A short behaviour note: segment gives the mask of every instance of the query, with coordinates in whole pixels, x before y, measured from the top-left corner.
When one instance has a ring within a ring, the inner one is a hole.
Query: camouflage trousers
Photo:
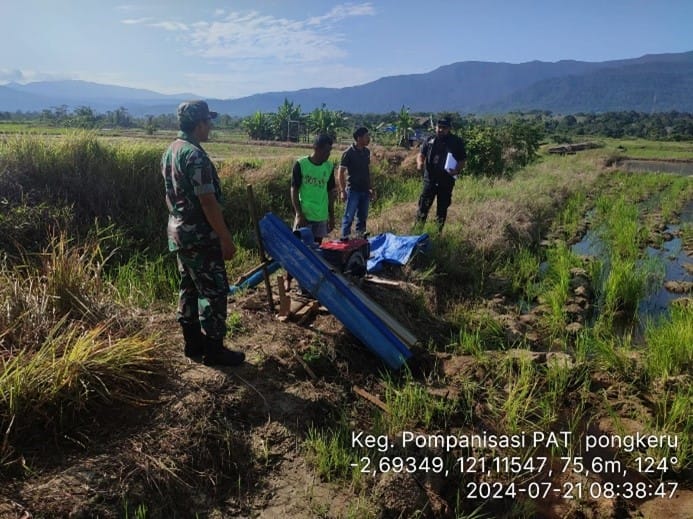
[[[178,321],[183,325],[190,325],[199,322],[207,337],[211,339],[223,338],[226,334],[228,280],[220,246],[202,249],[181,249],[177,251],[177,263],[180,274],[179,299],[177,313]]]

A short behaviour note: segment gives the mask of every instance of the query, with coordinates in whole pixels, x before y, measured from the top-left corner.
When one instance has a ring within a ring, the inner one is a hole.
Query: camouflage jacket
[[[200,194],[213,193],[221,204],[221,195],[220,182],[216,169],[201,145],[185,132],[179,132],[176,140],[171,144],[163,155],[161,163],[165,187],[165,196],[169,214],[167,231],[169,248],[172,252],[179,249],[188,249],[208,246],[214,242],[218,242],[218,236],[207,221],[198,198]]]

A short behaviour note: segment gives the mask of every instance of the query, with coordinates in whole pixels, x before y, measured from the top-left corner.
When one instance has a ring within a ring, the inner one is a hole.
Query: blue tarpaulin
[[[409,260],[411,256],[416,249],[424,250],[429,246],[428,234],[424,234],[416,236],[399,236],[389,233],[383,233],[369,239],[371,255],[367,263],[367,272],[377,272],[381,270],[384,263],[390,263],[400,265],[405,265]]]

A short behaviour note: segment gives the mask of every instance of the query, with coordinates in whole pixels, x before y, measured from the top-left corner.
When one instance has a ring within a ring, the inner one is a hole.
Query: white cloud
[[[120,5],[115,6],[116,11],[117,10],[124,11],[128,12],[131,11],[141,10],[143,6],[139,6],[132,4],[122,4]]]
[[[0,82],[4,83],[9,82],[14,82],[24,84],[39,81],[54,81],[70,79],[76,79],[64,73],[45,72],[41,72],[29,69],[0,69]]]
[[[338,59],[348,55],[340,43],[345,39],[343,34],[335,28],[335,22],[351,17],[374,15],[376,11],[370,3],[342,4],[334,7],[324,15],[301,20],[281,18],[256,12],[229,12],[225,14],[222,9],[214,12],[218,20],[200,21],[188,24],[167,20],[156,22],[146,22],[147,26],[185,33],[180,36],[188,40],[187,51],[193,55],[217,61],[240,60],[247,62],[253,60],[268,60],[275,63],[290,64],[321,62]]]
[[[132,25],[143,24],[153,21],[151,17],[146,17],[142,18],[132,19],[127,19],[121,20],[121,23],[128,25]]]
[[[319,25],[326,22],[332,22],[339,21],[352,16],[360,16],[375,15],[375,10],[371,3],[365,3],[361,4],[342,4],[334,7],[325,15],[308,19],[306,24],[313,25]]]
[[[151,23],[147,24],[152,27],[159,28],[169,31],[188,31],[188,25],[179,22],[165,21],[161,21],[163,22]]]
[[[191,64],[186,73],[162,82],[160,77],[153,76],[137,86],[165,93],[193,92],[199,95],[226,99],[241,97],[261,92],[287,90],[321,86],[330,87],[350,86],[375,79],[374,72],[345,64],[351,47],[345,44],[348,36],[344,20],[376,15],[376,10],[372,2],[327,4],[322,14],[286,17],[262,12],[262,3],[258,2],[258,8],[253,11],[235,11],[228,9],[201,10],[197,19],[170,16],[154,18],[138,16],[150,13],[122,8],[120,22],[125,25],[147,29],[161,36],[161,40],[179,47],[178,56]],[[108,83],[114,84],[123,83],[115,78],[108,78]]]

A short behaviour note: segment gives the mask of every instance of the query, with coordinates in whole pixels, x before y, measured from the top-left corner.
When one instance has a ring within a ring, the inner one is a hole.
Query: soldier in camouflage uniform
[[[243,362],[245,354],[226,349],[223,345],[226,329],[228,281],[224,261],[233,258],[235,250],[231,235],[222,215],[220,182],[215,167],[200,144],[208,140],[212,120],[218,113],[209,111],[206,101],[187,101],[178,106],[179,131],[177,138],[168,148],[161,159],[169,216],[167,229],[169,249],[176,252],[180,278],[180,289],[177,316],[182,328],[185,341],[185,355],[191,358],[202,357],[206,365],[237,365]]]

